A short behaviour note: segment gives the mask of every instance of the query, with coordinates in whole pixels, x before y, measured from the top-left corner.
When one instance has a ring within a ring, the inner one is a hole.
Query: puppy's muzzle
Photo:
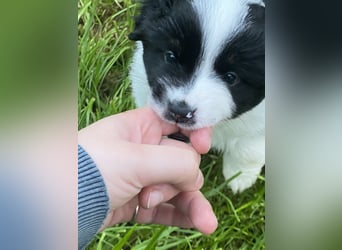
[[[189,106],[186,102],[182,101],[180,102],[169,102],[167,109],[166,116],[166,118],[177,123],[188,124],[193,124],[195,121],[195,115],[196,109],[193,108]]]

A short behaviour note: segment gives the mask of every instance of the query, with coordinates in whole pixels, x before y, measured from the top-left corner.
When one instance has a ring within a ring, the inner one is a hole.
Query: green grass
[[[158,225],[122,224],[108,229],[97,236],[87,249],[89,250],[102,249],[207,249],[265,249],[265,208],[264,197],[265,193],[264,178],[260,177],[255,185],[241,194],[235,195],[227,188],[227,183],[222,176],[222,157],[212,152],[203,157],[201,168],[205,176],[205,183],[202,190],[211,203],[218,218],[219,226],[215,233],[209,236],[205,236],[195,230],[183,229]],[[132,0],[78,0],[78,27],[79,81],[78,114],[79,118],[78,127],[82,128],[106,116],[134,108],[128,77],[130,59],[135,45],[126,38],[133,26],[133,17],[137,9]]]

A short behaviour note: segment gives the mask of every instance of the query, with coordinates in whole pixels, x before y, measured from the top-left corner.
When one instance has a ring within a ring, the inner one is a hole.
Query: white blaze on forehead
[[[248,5],[249,1],[243,0],[193,0],[193,7],[198,14],[203,36],[203,46],[204,60],[207,61],[212,62],[222,50],[224,45],[236,35],[244,26],[244,21],[248,13],[249,8]]]

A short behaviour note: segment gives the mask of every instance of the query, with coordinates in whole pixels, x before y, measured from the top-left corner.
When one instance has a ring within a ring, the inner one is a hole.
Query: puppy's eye
[[[239,77],[238,76],[235,72],[229,72],[225,74],[224,77],[226,82],[231,86],[233,86],[239,83],[240,81]]]
[[[177,59],[173,52],[171,51],[166,51],[164,54],[164,61],[168,63],[173,64],[177,63]]]

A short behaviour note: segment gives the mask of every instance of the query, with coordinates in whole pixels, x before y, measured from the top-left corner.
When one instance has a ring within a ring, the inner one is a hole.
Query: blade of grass
[[[114,248],[111,249],[114,250],[119,250],[123,248],[128,241],[131,236],[135,230],[136,229],[136,225],[134,225],[124,236],[117,244]]]

